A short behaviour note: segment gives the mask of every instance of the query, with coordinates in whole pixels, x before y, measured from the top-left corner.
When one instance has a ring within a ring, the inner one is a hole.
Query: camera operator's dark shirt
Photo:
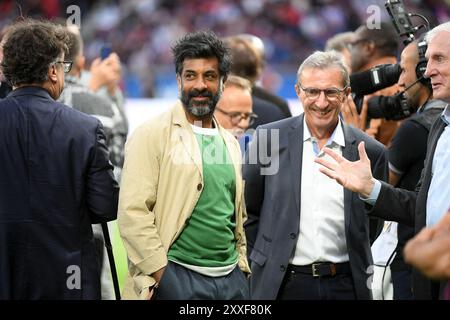
[[[401,177],[396,187],[398,187],[409,190],[414,190],[420,178],[426,156],[428,135],[432,124],[442,112],[445,107],[446,103],[438,100],[434,100],[427,103],[421,108],[424,111],[417,113],[403,121],[392,140],[391,144],[388,150],[388,154],[389,168]],[[391,266],[392,271],[398,271],[411,268],[403,262],[403,248],[407,241],[414,236],[414,228],[399,223],[397,231],[398,237],[397,254]]]

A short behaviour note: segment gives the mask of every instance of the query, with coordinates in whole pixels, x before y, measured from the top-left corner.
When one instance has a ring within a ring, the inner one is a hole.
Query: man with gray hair
[[[350,91],[348,72],[340,54],[334,51],[326,52],[318,51],[307,58],[299,68],[295,90],[304,107],[304,114],[259,127],[247,154],[243,171],[245,182],[245,194],[248,217],[246,232],[249,245],[252,275],[250,287],[252,299],[372,299],[368,284],[372,261],[369,240],[369,220],[365,214],[365,203],[355,194],[345,190],[333,180],[321,175],[314,161],[315,157],[326,157],[322,149],[326,146],[348,159],[357,159],[357,143],[364,141],[367,146],[373,170],[379,179],[386,180],[387,168],[383,146],[359,130],[347,125],[340,120],[339,113]],[[262,175],[262,169],[268,166],[268,159],[259,155],[270,155],[270,162],[278,162],[278,171],[271,175]]]
[[[436,224],[444,215],[450,206],[450,172],[448,168],[450,161],[450,108],[448,104],[450,99],[450,21],[436,27],[427,34],[426,39],[428,46],[425,56],[428,60],[425,76],[430,78],[433,91],[433,98],[445,101],[447,105],[442,113],[433,124],[429,133],[427,147],[427,154],[420,180],[417,185],[415,191],[410,191],[393,187],[377,180],[372,175],[370,165],[363,145],[359,147],[360,161],[351,162],[330,150],[324,151],[336,160],[338,164],[321,159],[315,160],[324,166],[321,171],[337,181],[347,189],[361,194],[372,208],[368,214],[386,219],[414,225],[416,234],[425,226],[430,227]],[[431,281],[413,269],[413,291],[416,299],[438,299],[442,297],[446,283]]]

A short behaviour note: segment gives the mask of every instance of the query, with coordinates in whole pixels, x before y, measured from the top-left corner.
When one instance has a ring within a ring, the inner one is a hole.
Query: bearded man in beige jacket
[[[170,111],[141,125],[133,134],[126,145],[119,204],[119,228],[129,259],[129,270],[123,294],[124,299],[223,299],[248,299],[248,287],[247,276],[250,272],[246,256],[246,242],[243,226],[246,216],[243,198],[243,186],[241,174],[241,155],[237,140],[219,125],[212,115],[219,99],[230,68],[230,59],[227,48],[213,32],[197,32],[188,34],[176,43],[173,49],[180,100]]]

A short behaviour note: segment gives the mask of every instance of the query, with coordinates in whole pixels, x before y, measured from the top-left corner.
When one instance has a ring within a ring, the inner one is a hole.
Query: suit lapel
[[[425,168],[424,166],[425,173],[423,176],[422,184],[418,196],[416,210],[416,220],[415,224],[417,232],[419,230],[426,225],[426,208],[427,196],[431,182],[432,176],[432,167],[434,156],[435,151],[438,141],[446,126],[445,122],[440,118],[438,118],[439,123],[435,125],[438,127],[433,130],[433,126],[430,131],[429,135],[429,146],[427,152],[427,158],[425,162]]]
[[[291,171],[291,180],[293,184],[293,188],[297,210],[298,214],[300,211],[300,205],[301,175],[302,162],[303,142],[303,115],[301,115],[298,121],[291,126],[288,138],[288,144],[289,156]]]
[[[430,150],[429,154],[433,156],[432,157],[430,160],[432,160],[438,141],[444,130],[446,126],[445,122],[440,118],[436,121],[439,121],[439,124],[437,125],[437,129],[432,132],[432,136],[429,143],[430,143]]]
[[[358,152],[357,148],[356,139],[353,133],[349,127],[342,122],[343,129],[345,142],[345,146],[342,151],[343,157],[350,161],[354,161],[359,160]],[[349,191],[348,189],[344,188],[344,207],[345,223],[345,227],[346,233],[349,229],[350,224],[352,209],[352,204],[353,192]]]

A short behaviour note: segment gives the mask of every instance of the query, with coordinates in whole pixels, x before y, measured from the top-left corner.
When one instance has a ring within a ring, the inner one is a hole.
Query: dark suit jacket
[[[283,119],[288,118],[279,107],[274,103],[257,97],[252,94],[252,98],[253,112],[257,114],[258,118],[255,121],[249,128],[254,129],[261,125],[277,121]]]
[[[100,299],[100,270],[95,250],[91,224],[113,220],[117,216],[118,186],[113,176],[112,166],[109,162],[104,133],[99,121],[53,100],[47,91],[39,87],[25,87],[14,90],[0,104],[0,299]]]
[[[303,143],[303,115],[260,127],[255,134],[255,138],[249,148],[243,170],[243,177],[245,181],[245,196],[248,215],[248,220],[245,226],[250,255],[251,270],[250,287],[252,299],[272,299],[276,298],[288,265],[297,243],[300,221],[302,153]],[[370,273],[368,269],[372,262],[369,238],[369,220],[366,214],[365,203],[359,199],[359,195],[344,189],[345,228],[346,241],[356,293],[358,299],[371,299],[371,293],[366,283]],[[357,146],[360,141],[365,141],[366,149],[375,177],[385,180],[387,176],[387,164],[383,145],[355,128],[343,125],[346,146],[343,150],[343,156],[352,161],[359,160]],[[270,145],[276,150],[272,150],[272,163],[278,161],[279,171],[272,175],[260,175],[261,170],[269,166],[264,159],[255,160],[252,153],[258,145],[258,154],[266,154]],[[264,143],[261,129],[267,129],[272,132],[279,130],[279,144],[272,143],[270,138]]]
[[[377,201],[369,214],[379,217],[413,226],[416,234],[426,225],[426,207],[428,191],[431,183],[432,175],[431,170],[436,146],[439,139],[446,126],[445,122],[439,117],[434,123],[430,130],[427,146],[427,155],[420,179],[415,191],[410,191],[403,189],[395,188],[383,182]],[[429,280],[417,271],[413,269],[413,292],[416,299],[438,299],[443,287],[442,283]]]
[[[274,104],[282,111],[286,118],[287,117],[291,117],[292,115],[288,104],[287,101],[280,97],[263,88],[259,86],[253,86],[252,89],[252,94],[253,96],[266,101],[270,102]]]

